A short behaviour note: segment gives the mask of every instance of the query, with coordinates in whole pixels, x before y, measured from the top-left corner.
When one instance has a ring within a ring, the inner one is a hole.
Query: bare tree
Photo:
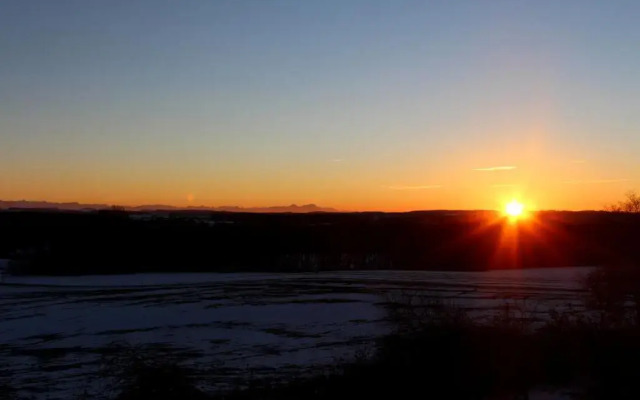
[[[625,199],[617,203],[605,206],[605,211],[616,212],[625,212],[640,213],[640,195],[634,191],[628,191]]]

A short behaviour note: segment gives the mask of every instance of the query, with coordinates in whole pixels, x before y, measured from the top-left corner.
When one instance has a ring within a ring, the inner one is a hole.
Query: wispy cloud
[[[336,163],[342,162],[344,160],[340,158],[333,158],[335,159],[331,159],[330,161]]]
[[[563,183],[572,184],[606,184],[613,183],[626,182],[630,180],[628,179],[621,178],[617,179],[611,179],[589,180],[576,180],[566,181]]]
[[[493,166],[491,167],[475,168],[472,170],[477,171],[482,171],[486,172],[501,171],[512,170],[518,168],[515,166]]]
[[[442,187],[442,185],[419,185],[415,186],[388,186],[388,189],[395,190],[424,190],[437,189]]]

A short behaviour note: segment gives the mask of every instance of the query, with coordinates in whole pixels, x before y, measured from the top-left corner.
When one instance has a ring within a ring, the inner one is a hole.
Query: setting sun
[[[505,212],[509,217],[516,218],[520,217],[522,214],[524,209],[524,205],[516,200],[513,200],[507,204],[505,208]]]

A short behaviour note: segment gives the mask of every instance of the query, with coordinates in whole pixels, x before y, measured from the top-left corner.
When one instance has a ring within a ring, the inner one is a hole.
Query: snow
[[[99,350],[116,341],[142,345],[161,345],[188,352],[195,366],[219,365],[230,373],[224,379],[228,380],[249,369],[260,374],[285,374],[288,369],[320,368],[351,357],[357,350],[371,346],[373,340],[389,331],[384,306],[389,292],[410,289],[450,299],[467,308],[485,310],[498,306],[507,298],[528,298],[553,306],[576,301],[580,277],[590,268],[557,269],[477,272],[380,271],[323,272],[306,274],[248,273],[147,274],[67,277],[7,277],[0,287],[0,313],[3,319],[0,329],[0,352],[9,369],[13,370],[17,385],[36,398],[61,399],[88,385],[94,389]],[[45,353],[53,348],[58,354]]]

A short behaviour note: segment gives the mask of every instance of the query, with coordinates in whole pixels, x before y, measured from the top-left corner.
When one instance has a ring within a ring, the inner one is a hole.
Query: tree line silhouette
[[[480,270],[496,268],[574,266],[637,262],[639,258],[637,239],[640,235],[640,214],[616,212],[540,212],[516,225],[498,213],[478,211],[458,212],[438,211],[399,213],[345,213],[265,214],[205,212],[137,213],[115,210],[89,212],[19,211],[0,211],[0,258],[12,258],[17,272],[39,274],[90,274],[144,272],[217,271],[308,271],[354,269],[429,269]]]

